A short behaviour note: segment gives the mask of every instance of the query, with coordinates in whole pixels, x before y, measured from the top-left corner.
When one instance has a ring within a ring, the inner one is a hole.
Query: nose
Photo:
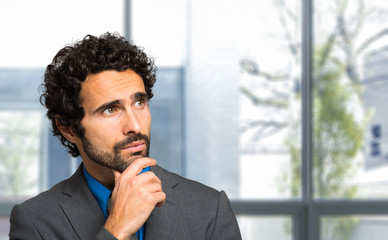
[[[125,135],[129,134],[138,133],[141,131],[141,126],[139,120],[139,118],[135,112],[130,108],[126,110],[122,122],[123,120],[123,134]]]

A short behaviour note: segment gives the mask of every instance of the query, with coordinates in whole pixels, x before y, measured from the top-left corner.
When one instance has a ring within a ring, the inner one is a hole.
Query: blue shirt
[[[96,199],[100,207],[105,218],[106,220],[108,217],[107,208],[108,200],[112,192],[112,191],[107,188],[90,175],[89,175],[84,166],[83,167],[83,172],[88,185],[92,193]],[[144,238],[144,225],[143,225],[136,234],[139,240],[143,240]],[[143,169],[141,173],[149,171],[151,169],[148,167]]]

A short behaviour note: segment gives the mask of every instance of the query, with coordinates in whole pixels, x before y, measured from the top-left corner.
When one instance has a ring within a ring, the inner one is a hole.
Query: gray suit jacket
[[[226,195],[223,191],[219,192],[201,184],[181,177],[165,170],[158,166],[150,168],[161,179],[163,191],[166,195],[166,203],[160,208],[155,208],[146,223],[145,228],[145,239],[169,240],[176,239],[182,240],[195,239],[215,239],[220,240],[233,239],[241,239],[240,233],[236,219]],[[40,194],[13,208],[10,218],[10,239],[90,239],[116,239],[103,227],[105,219],[99,206],[91,192],[84,177],[81,166],[70,178],[59,183],[49,190]]]

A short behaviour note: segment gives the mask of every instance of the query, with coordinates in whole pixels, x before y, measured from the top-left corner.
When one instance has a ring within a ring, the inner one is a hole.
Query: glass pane
[[[33,195],[37,193],[39,189],[39,179],[38,175],[39,171],[39,154],[41,135],[40,137],[42,123],[41,114],[39,111],[0,111],[0,196],[10,196]]]
[[[335,217],[326,217],[322,218],[321,223],[321,228],[320,239],[325,240],[364,240],[381,239],[385,239],[385,237],[388,233],[388,216],[337,216]]]
[[[187,155],[186,172],[188,177],[226,191],[231,198],[257,199],[272,198],[292,198],[300,196],[300,42],[300,1],[259,1],[253,0],[219,1],[190,1],[189,28],[189,39],[188,72],[186,82],[186,123]]]
[[[187,48],[188,8],[188,0],[146,0],[131,0],[131,34],[134,41],[137,44],[144,47],[146,52],[155,58],[155,62],[158,67],[180,67],[184,65],[186,61]],[[153,29],[151,30],[144,30],[146,29]]]
[[[239,215],[238,218],[240,229],[242,235],[242,239],[247,240],[263,239],[270,240],[292,240],[292,222],[291,217],[283,216],[249,216]]]
[[[0,217],[0,240],[7,240],[9,239],[8,235],[9,233],[9,229],[10,225],[9,224],[9,220],[8,218]]]
[[[171,68],[159,68],[157,74],[157,81],[153,89],[154,96],[150,103],[150,110],[152,114],[151,140],[150,151],[150,156],[155,158],[161,166],[175,173],[182,175],[183,173],[183,162],[181,161],[184,156],[183,147],[184,139],[183,130],[183,84],[184,74],[183,69],[175,68],[169,67]]]
[[[67,44],[82,38],[87,34],[101,34],[107,31],[123,33],[123,1],[95,0],[86,0],[82,1],[72,0],[61,1],[39,0],[30,1],[28,0],[20,0],[16,1],[0,1],[0,22],[5,23],[0,25],[0,31],[4,33],[0,39],[0,50],[1,54],[0,63],[0,67],[45,67],[59,50]]]
[[[331,1],[319,0],[314,2],[314,37],[313,56],[314,60],[313,87],[313,135],[314,189],[315,197],[322,198],[388,198],[388,117],[386,109],[388,85],[388,36],[386,30],[388,26],[388,6],[385,1],[376,0],[344,1]]]

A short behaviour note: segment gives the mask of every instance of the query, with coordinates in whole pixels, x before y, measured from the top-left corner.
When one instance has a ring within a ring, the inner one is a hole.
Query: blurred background
[[[276,0],[269,1],[249,0],[82,0],[53,1],[45,0],[0,1],[0,239],[8,239],[9,215],[13,205],[33,196],[71,175],[81,160],[72,158],[50,131],[44,108],[40,105],[38,87],[42,83],[44,70],[59,49],[90,34],[97,35],[107,32],[118,32],[141,47],[154,58],[159,69],[151,103],[152,123],[151,157],[157,159],[159,164],[169,170],[227,192],[238,219],[243,239],[290,240],[346,240],[383,239],[388,233],[388,114],[386,110],[388,99],[388,2],[383,0]]]

